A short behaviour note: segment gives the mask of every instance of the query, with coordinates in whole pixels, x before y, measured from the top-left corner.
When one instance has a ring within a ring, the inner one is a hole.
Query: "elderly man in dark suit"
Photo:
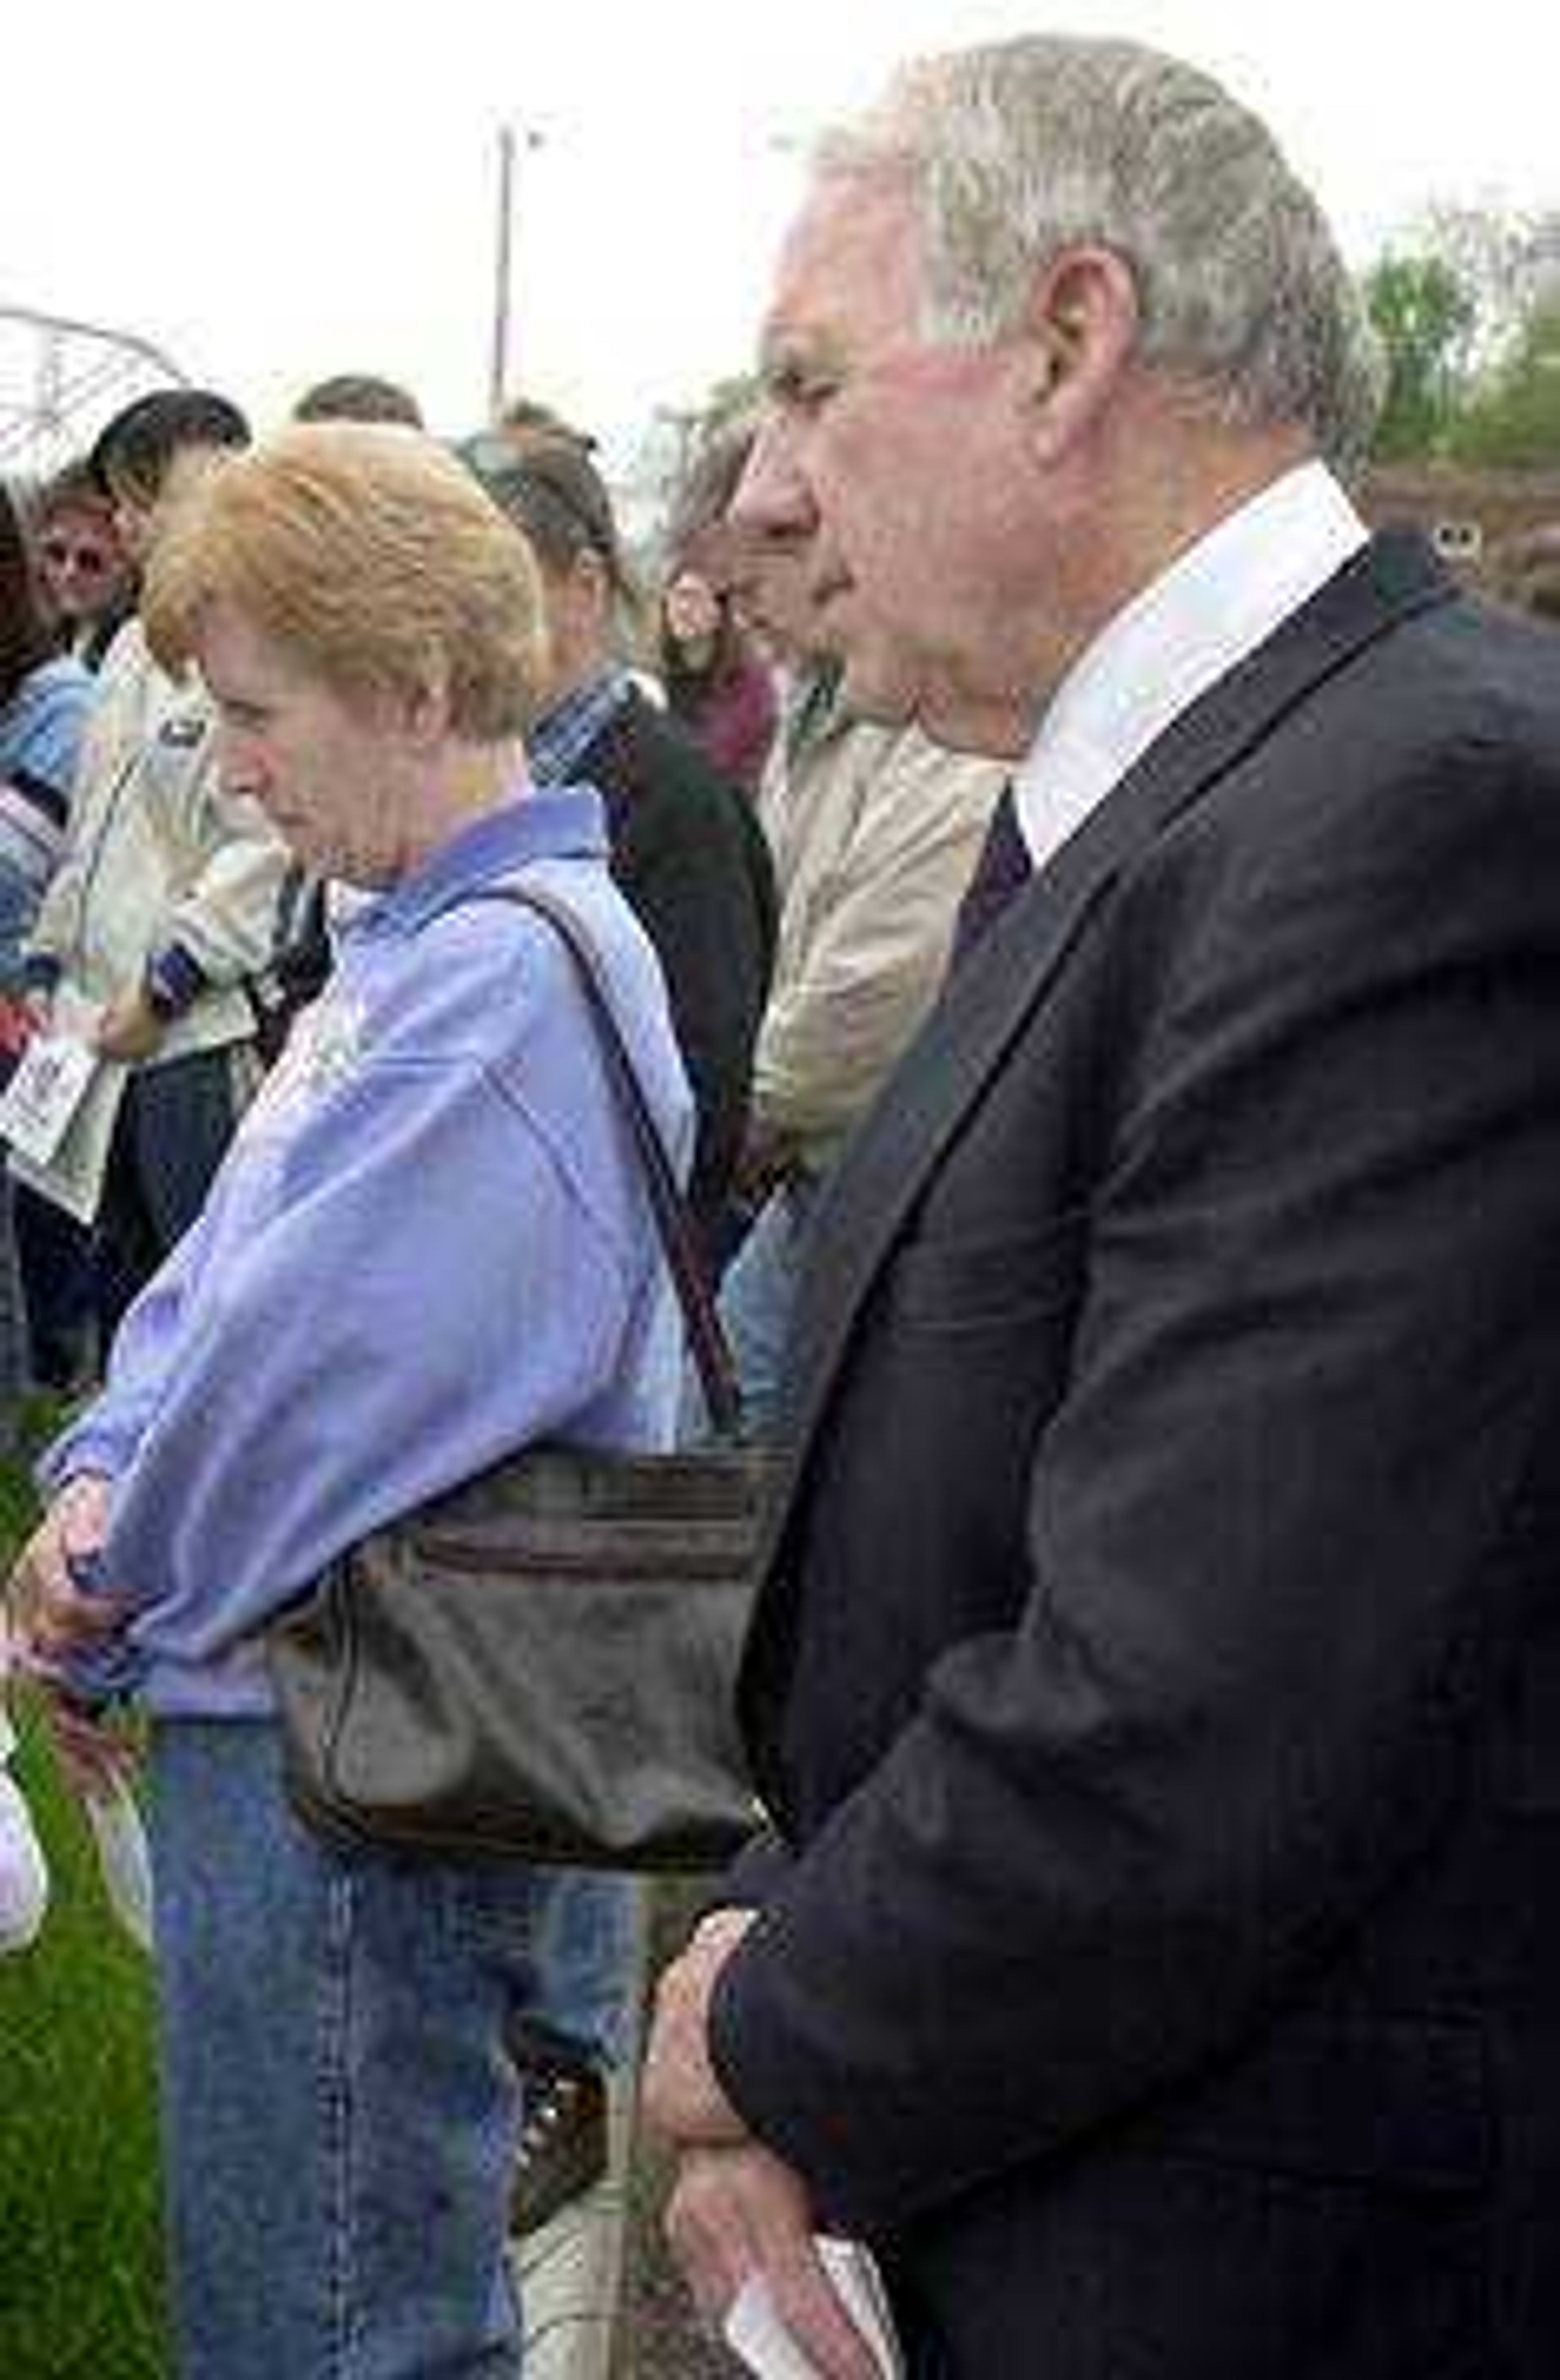
[[[1017,763],[1007,838],[1031,872],[960,964],[939,1011],[856,1140],[819,1218],[801,1308],[743,1706],[775,1833],[665,1980],[648,2070],[651,2113],[683,2154],[672,2234],[711,2313],[756,2270],[828,2380],[871,2369],[810,2245],[826,2225],[877,2247],[914,2374],[973,2380],[1375,2380],[1560,2371],[1560,686],[1543,634],[1479,610],[1411,538],[1368,540],[1331,470],[1368,425],[1373,377],[1346,275],[1320,215],[1258,123],[1205,78],[1133,45],[1033,38],[928,63],[824,152],[768,319],[768,417],[739,502],[751,520],[804,549],[857,703]]]

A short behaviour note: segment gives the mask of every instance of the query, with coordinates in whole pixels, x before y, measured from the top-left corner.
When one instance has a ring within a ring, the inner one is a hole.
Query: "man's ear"
[[[611,577],[603,557],[592,548],[582,548],[573,558],[570,570],[571,580],[584,599],[587,612],[592,617],[605,618],[611,612],[614,592]]]
[[[1066,249],[1037,276],[1020,341],[1022,371],[1022,395],[1031,417],[1031,434],[1038,458],[1055,462],[1090,430],[1114,395],[1138,342],[1140,317],[1136,285],[1131,267],[1112,250],[1094,246]]]

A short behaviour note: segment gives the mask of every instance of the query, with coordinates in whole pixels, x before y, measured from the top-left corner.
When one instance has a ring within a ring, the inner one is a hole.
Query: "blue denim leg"
[[[515,2135],[516,2087],[502,2043],[512,2011],[551,2022],[559,1983],[604,2036],[620,2017],[604,1983],[587,2004],[569,1979],[574,1946],[593,1935],[593,1908],[627,1900],[622,1883],[569,1872],[429,1864],[323,1845],[294,1817],[280,1790],[276,1731],[265,1723],[163,1721],[154,1728],[151,1761],[164,2158],[175,2325],[182,2380],[418,2380],[518,2374],[520,2331],[505,2273],[506,2204]]]
[[[804,1220],[815,1192],[812,1184],[781,1186],[770,1195],[724,1275],[720,1295],[720,1312],[730,1342],[743,1395],[747,1434],[758,1439],[770,1435],[799,1274]]]
[[[631,1877],[590,1879],[593,1888],[562,1896],[550,1914],[545,1958],[536,1961],[528,1999],[514,2008],[538,2032],[591,2062],[616,2064],[628,2054],[632,2003],[638,1987],[636,1897],[640,1888]]]

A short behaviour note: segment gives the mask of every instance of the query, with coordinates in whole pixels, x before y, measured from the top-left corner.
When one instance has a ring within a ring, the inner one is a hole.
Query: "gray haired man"
[[[1260,123],[1202,74],[1132,44],[1033,37],[910,68],[874,114],[829,144],[783,258],[765,337],[769,407],[736,508],[804,555],[855,705],[1017,764],[1003,834],[1028,864],[845,1157],[811,1239],[793,1337],[743,1713],[774,1833],[664,1982],[648,2070],[650,2111],[684,2157],[671,2227],[702,2303],[718,2313],[755,2271],[826,2380],[872,2370],[811,2243],[828,2227],[877,2249],[914,2375],[1060,2380],[1398,2380],[1410,2371],[1538,2375],[1560,2367],[1560,1683],[1553,1592],[1560,1480],[1560,689],[1544,634],[1466,601],[1418,540],[1368,538],[1333,472],[1368,429],[1375,371],[1348,278],[1320,213]]]

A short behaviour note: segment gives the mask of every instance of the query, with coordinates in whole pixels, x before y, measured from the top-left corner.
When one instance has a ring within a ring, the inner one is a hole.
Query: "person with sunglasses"
[[[198,1214],[253,1083],[257,1015],[248,985],[270,960],[287,852],[255,804],[229,796],[217,780],[211,708],[197,686],[176,685],[151,656],[138,618],[126,621],[104,662],[75,786],[65,856],[42,906],[25,957],[29,992],[42,1020],[90,1043],[101,1064],[53,1155],[26,1169],[34,1187],[93,1229],[96,1315],[105,1348],[134,1299]],[[249,440],[239,408],[214,392],[180,387],[150,392],[112,419],[96,439],[89,469],[113,508],[120,542],[140,568],[151,562],[176,489]]]
[[[37,506],[36,566],[43,604],[67,649],[92,671],[96,672],[115,635],[134,608],[136,572],[117,533],[113,504],[97,484],[86,461],[67,464],[43,489]]]

